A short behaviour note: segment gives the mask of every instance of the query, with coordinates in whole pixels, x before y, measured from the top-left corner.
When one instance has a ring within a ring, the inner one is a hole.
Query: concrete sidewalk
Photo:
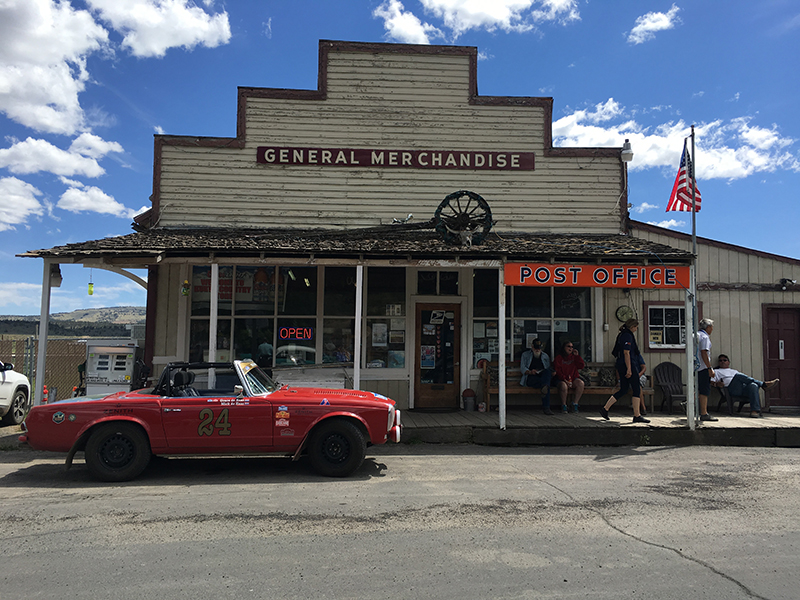
[[[694,431],[689,430],[686,415],[677,413],[648,413],[649,424],[633,424],[631,410],[623,408],[611,412],[611,418],[608,422],[600,416],[596,407],[586,407],[578,414],[569,413],[546,416],[538,409],[508,410],[505,430],[499,430],[499,414],[461,411],[442,413],[406,411],[402,414],[403,429],[402,441],[406,443],[471,443],[493,445],[552,445],[559,446],[582,445],[611,446],[634,445],[716,445],[774,447],[800,447],[800,413],[787,414],[767,413],[760,419],[751,418],[744,412],[733,416],[712,412],[720,421],[700,423]]]

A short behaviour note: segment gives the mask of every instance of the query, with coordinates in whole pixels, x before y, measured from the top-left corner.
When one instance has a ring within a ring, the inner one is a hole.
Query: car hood
[[[381,395],[372,392],[348,389],[335,389],[287,386],[283,387],[269,395],[270,401],[288,404],[295,402],[309,403],[316,404],[373,406],[377,403],[388,406],[396,404],[393,400]]]

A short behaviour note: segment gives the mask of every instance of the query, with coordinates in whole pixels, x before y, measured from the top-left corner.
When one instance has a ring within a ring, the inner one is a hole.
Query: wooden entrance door
[[[768,399],[767,406],[784,407],[800,407],[800,399],[798,398],[800,369],[800,308],[788,307],[767,307],[765,320],[766,326],[766,344],[765,355],[766,371],[765,380],[780,378],[780,384],[766,392]]]
[[[459,408],[460,362],[460,337],[461,325],[459,304],[416,304],[415,335],[416,358],[415,370],[415,398],[414,407],[422,409],[455,409]]]

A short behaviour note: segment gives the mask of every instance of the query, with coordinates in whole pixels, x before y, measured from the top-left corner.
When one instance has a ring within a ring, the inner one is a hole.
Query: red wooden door
[[[800,369],[800,309],[791,307],[768,308],[766,310],[766,370],[765,380],[780,378],[780,384],[766,392],[768,399],[767,406],[778,407],[800,407],[800,401],[798,397]]]

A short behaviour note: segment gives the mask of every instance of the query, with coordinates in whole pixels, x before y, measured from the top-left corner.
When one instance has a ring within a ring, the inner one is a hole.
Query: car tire
[[[85,460],[90,473],[99,480],[112,482],[125,481],[135,478],[147,467],[151,458],[151,450],[148,438],[140,426],[131,423],[120,422],[107,424],[101,426],[91,434],[85,449]]]
[[[18,425],[22,423],[28,411],[28,397],[25,391],[20,389],[14,392],[8,411],[2,420],[4,425]]]
[[[324,422],[311,434],[308,451],[310,462],[315,471],[324,476],[337,477],[348,476],[357,470],[363,463],[366,451],[366,440],[360,429],[351,422],[341,419],[337,419]]]

